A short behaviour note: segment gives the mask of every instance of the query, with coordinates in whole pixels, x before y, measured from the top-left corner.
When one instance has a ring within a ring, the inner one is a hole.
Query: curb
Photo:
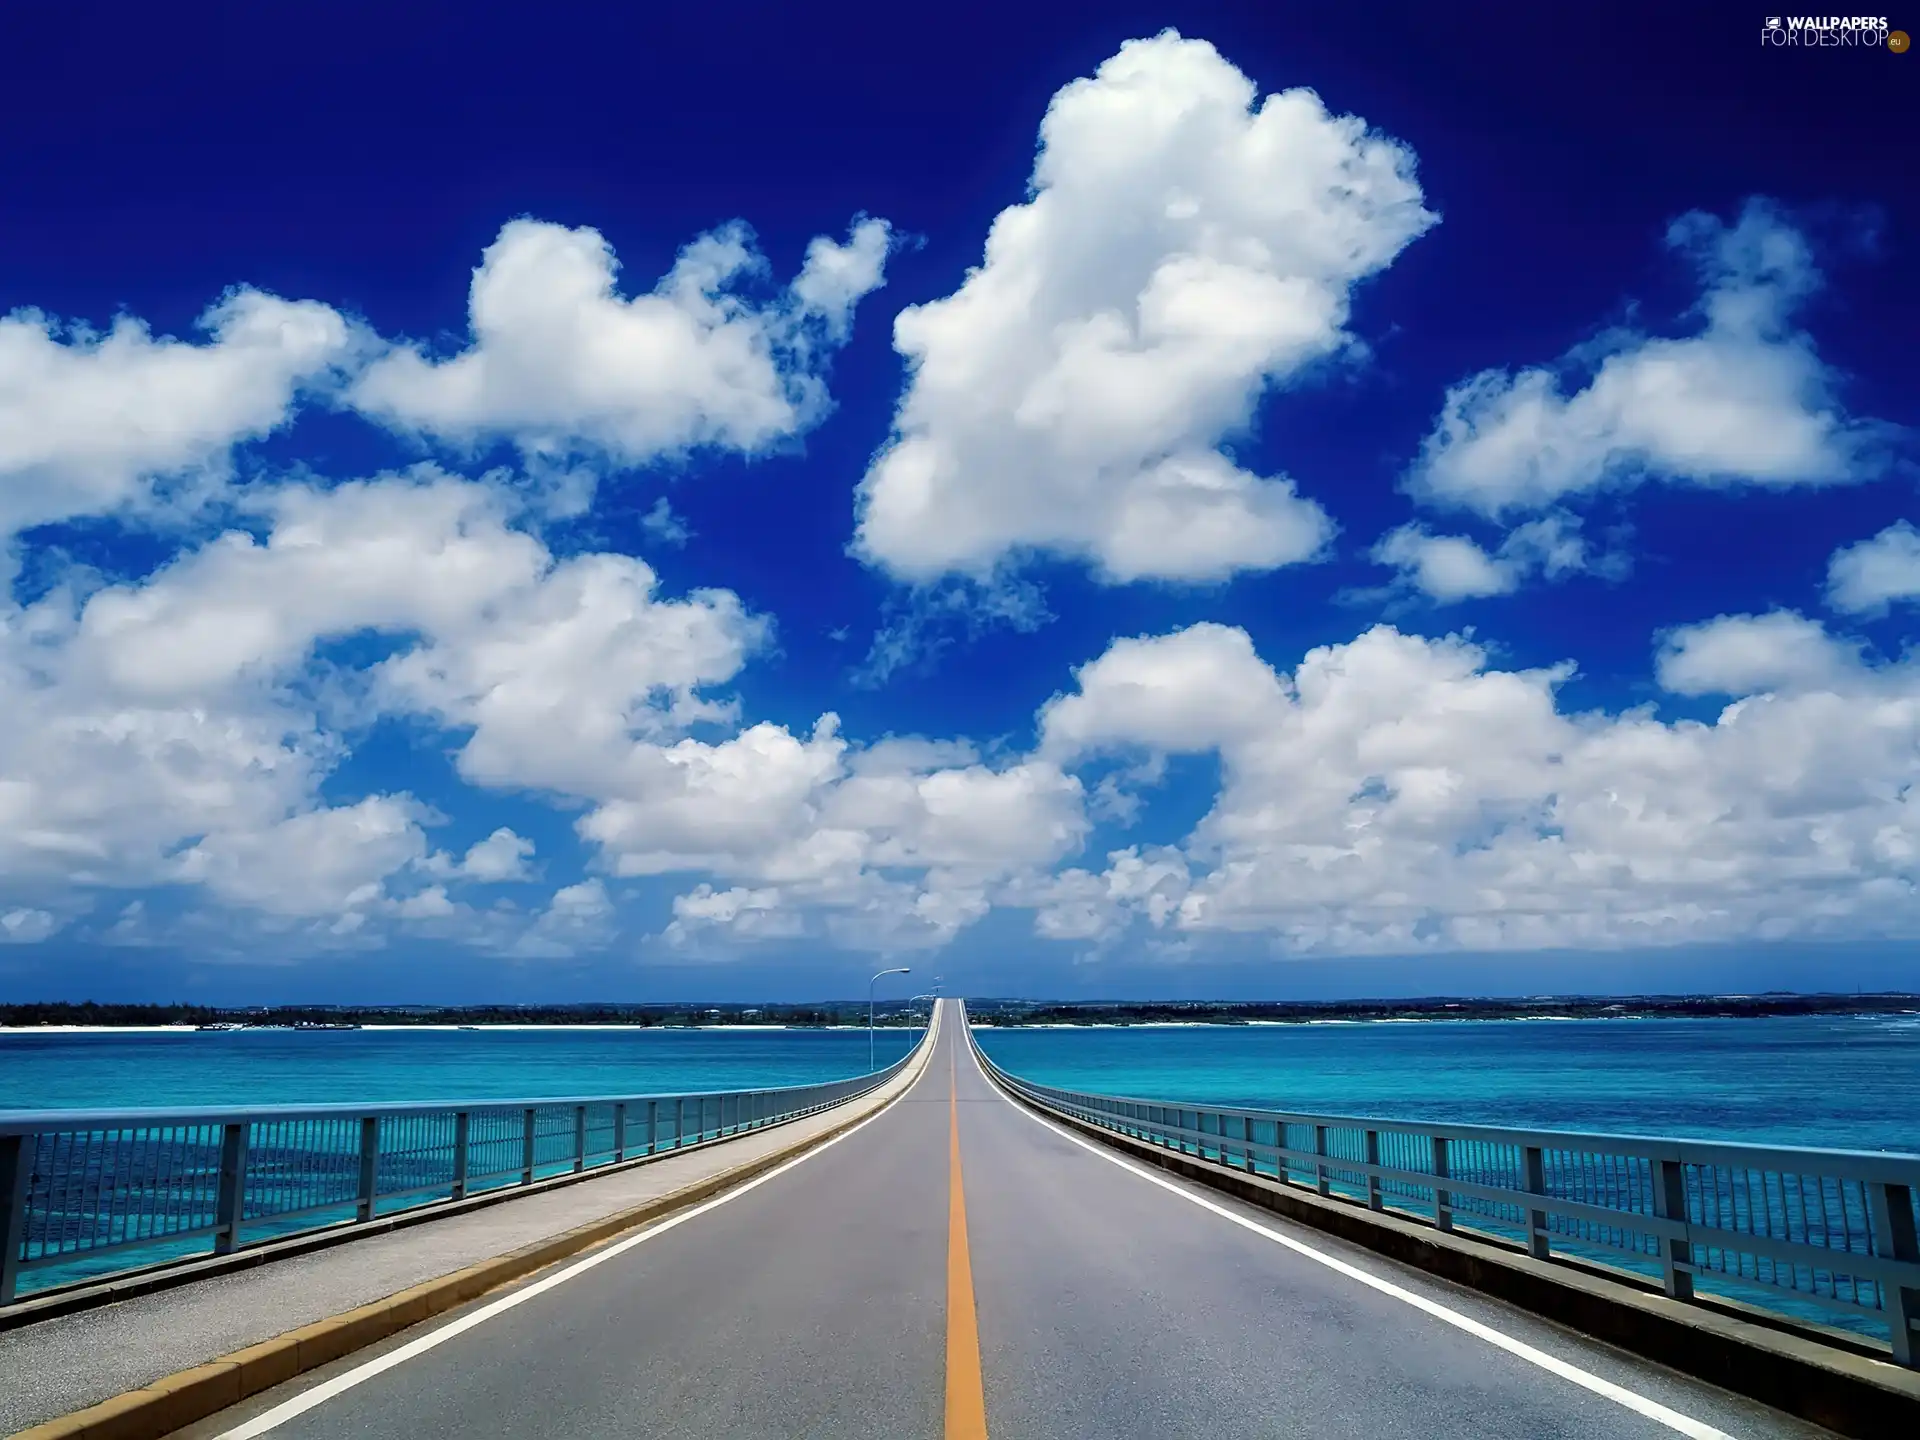
[[[1003,1087],[987,1069],[988,1080],[1013,1102],[1140,1161],[1479,1292],[1661,1365],[1858,1440],[1911,1440],[1920,1433],[1920,1373],[1705,1308],[1692,1306],[1595,1274],[1438,1232],[1423,1224],[1382,1215],[1101,1128],[1038,1104]]]
[[[370,1303],[299,1328],[66,1415],[16,1432],[9,1440],[153,1440],[481,1296],[487,1292],[701,1202],[814,1149],[889,1107],[924,1075],[931,1046],[903,1088],[881,1105],[853,1113],[812,1136],[643,1204],[422,1283]]]

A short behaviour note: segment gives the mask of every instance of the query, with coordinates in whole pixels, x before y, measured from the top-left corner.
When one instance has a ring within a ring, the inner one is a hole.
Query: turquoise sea
[[[1005,1068],[1038,1081],[1157,1098],[1347,1114],[1589,1130],[1709,1136],[1777,1143],[1920,1151],[1920,1016],[1717,1020],[1473,1021],[1209,1027],[981,1029],[981,1043]],[[0,1034],[0,1109],[222,1106],[611,1095],[801,1083],[865,1071],[868,1039],[863,1030],[533,1029]],[[897,1057],[918,1033],[882,1030],[876,1037],[879,1064]]]
[[[345,1031],[278,1030],[0,1033],[0,1109],[259,1106],[423,1100],[485,1100],[630,1095],[803,1084],[851,1076],[869,1069],[866,1030],[500,1027],[487,1029],[374,1028]],[[874,1036],[875,1063],[882,1067],[903,1054],[921,1032],[880,1029]]]
[[[1357,1116],[1744,1140],[1765,1143],[1920,1152],[1920,1014],[1901,1016],[1326,1023],[1257,1026],[978,1030],[983,1047],[1004,1069],[1042,1083],[1151,1098]]]

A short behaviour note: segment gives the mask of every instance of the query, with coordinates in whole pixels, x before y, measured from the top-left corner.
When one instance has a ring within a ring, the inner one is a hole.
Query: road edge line
[[[407,1288],[393,1294],[167,1376],[75,1412],[17,1431],[7,1440],[153,1440],[469,1302],[497,1288],[698,1205],[806,1155],[891,1108],[924,1077],[934,1049],[930,1043],[906,1084],[882,1103],[867,1110],[854,1109],[837,1124],[787,1146],[631,1208]]]

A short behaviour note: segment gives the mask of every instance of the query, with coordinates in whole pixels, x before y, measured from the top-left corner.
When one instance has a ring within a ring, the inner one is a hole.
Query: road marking
[[[950,1048],[950,1213],[948,1257],[945,1440],[987,1440],[981,1364],[965,1210],[955,1079],[955,1052]]]
[[[429,1334],[345,1372],[223,1433],[217,1440],[252,1440],[352,1389],[616,1257],[637,1246],[744,1195],[832,1148],[886,1114],[913,1086],[909,1085],[878,1111],[834,1137],[719,1196],[662,1221],[633,1236],[610,1245],[560,1271],[486,1305]],[[928,1051],[938,1040],[937,1019]]]
[[[1510,1354],[1694,1440],[1736,1440],[1731,1435],[1511,1337],[1460,1312],[1382,1278],[1196,1194],[1121,1157],[1108,1148],[1069,1131],[1008,1096],[996,1085],[991,1085],[1013,1108],[1062,1138],[1156,1186],[1314,1262],[1406,1304]]]

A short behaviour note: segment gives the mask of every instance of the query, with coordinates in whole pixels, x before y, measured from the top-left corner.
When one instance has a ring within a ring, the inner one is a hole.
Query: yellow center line
[[[979,1344],[966,1221],[957,1112],[954,1052],[950,1050],[950,1211],[948,1277],[945,1440],[986,1440],[987,1434]]]

